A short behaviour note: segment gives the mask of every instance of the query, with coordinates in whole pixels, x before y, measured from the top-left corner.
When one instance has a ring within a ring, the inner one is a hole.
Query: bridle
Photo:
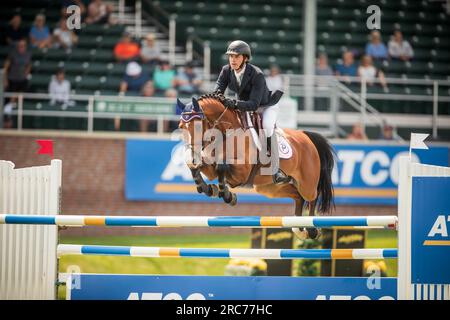
[[[224,106],[225,109],[223,110],[217,119],[213,120],[213,121],[207,118],[203,109],[200,105],[200,110],[199,112],[195,111],[183,112],[181,113],[182,119],[183,121],[187,122],[189,122],[195,118],[197,118],[203,121],[206,120],[206,121],[208,125],[208,129],[213,129],[217,128],[218,125],[223,124],[227,124],[231,126],[232,126],[232,123],[228,121],[222,121],[222,119],[229,108]],[[216,95],[218,100],[221,102],[225,99],[223,95],[219,94],[221,95]],[[189,120],[185,121],[186,120],[183,120],[183,115],[188,116]],[[210,95],[206,95],[205,98],[211,97]]]
[[[222,124],[227,124],[231,127],[233,127],[232,122],[222,120],[226,112],[229,108],[224,106],[225,109],[220,114],[215,120],[211,120],[207,118],[203,109],[199,104],[200,111],[190,111],[181,113],[181,120],[186,123],[188,123],[195,119],[201,120],[204,125],[205,130],[213,129],[217,129],[218,126]],[[193,156],[202,156],[203,149],[209,144],[203,145],[203,140],[200,146],[200,155],[197,149],[197,144],[193,143],[189,143],[188,147],[190,148]],[[201,98],[212,98],[218,100],[222,102],[225,96],[216,94],[217,95],[206,95]],[[204,165],[202,160],[202,164],[195,168],[200,168]],[[222,133],[225,135],[225,132]]]

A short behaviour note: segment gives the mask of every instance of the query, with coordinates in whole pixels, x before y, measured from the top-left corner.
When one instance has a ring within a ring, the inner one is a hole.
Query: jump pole
[[[378,227],[396,229],[398,221],[396,216],[332,216],[328,217],[286,216],[177,216],[101,216],[79,215],[26,215],[0,214],[0,224],[26,224],[53,225],[73,227],[90,226],[110,226],[143,227],[204,227],[259,228],[320,227],[326,228],[339,227]]]

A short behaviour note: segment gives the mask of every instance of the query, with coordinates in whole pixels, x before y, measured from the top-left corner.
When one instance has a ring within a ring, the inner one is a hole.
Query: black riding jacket
[[[222,69],[213,91],[219,91],[224,93],[227,87],[236,93],[238,98],[236,104],[238,109],[242,111],[255,111],[258,107],[267,105],[270,101],[271,93],[266,84],[264,73],[257,67],[249,63],[247,63],[241,83],[241,86],[239,86],[234,72],[230,65],[225,65]]]

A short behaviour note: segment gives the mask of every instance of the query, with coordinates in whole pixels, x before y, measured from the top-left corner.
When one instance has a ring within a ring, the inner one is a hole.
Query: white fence
[[[0,225],[0,300],[11,299],[56,299],[55,281],[57,273],[57,260],[56,253],[57,235],[57,226],[50,226],[20,225],[10,226]],[[52,160],[51,165],[44,166],[15,169],[12,162],[0,160],[0,213],[55,215],[60,213],[60,201],[62,164],[61,160]]]

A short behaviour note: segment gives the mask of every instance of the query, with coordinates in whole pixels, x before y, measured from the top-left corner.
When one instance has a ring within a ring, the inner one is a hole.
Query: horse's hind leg
[[[303,227],[299,228],[292,228],[292,230],[297,237],[301,239],[316,239],[321,235],[320,230],[320,229],[313,227]],[[295,200],[295,215],[298,216],[302,216],[303,214],[303,210],[305,202],[305,201],[301,196],[300,198]],[[316,200],[315,200],[308,202],[308,206],[309,216],[314,216],[315,214]]]
[[[308,236],[308,238],[312,239],[316,239],[320,237],[321,233],[320,229],[315,227],[308,227],[304,229],[306,229]],[[317,199],[314,200],[309,202],[308,205],[309,216],[314,216],[315,214],[315,210],[317,202]]]
[[[295,216],[302,216],[303,214],[303,209],[305,201],[299,194],[299,198],[297,199],[295,199]],[[302,227],[293,227],[292,230],[295,235],[300,239],[307,239],[308,237],[308,235],[306,229]]]

